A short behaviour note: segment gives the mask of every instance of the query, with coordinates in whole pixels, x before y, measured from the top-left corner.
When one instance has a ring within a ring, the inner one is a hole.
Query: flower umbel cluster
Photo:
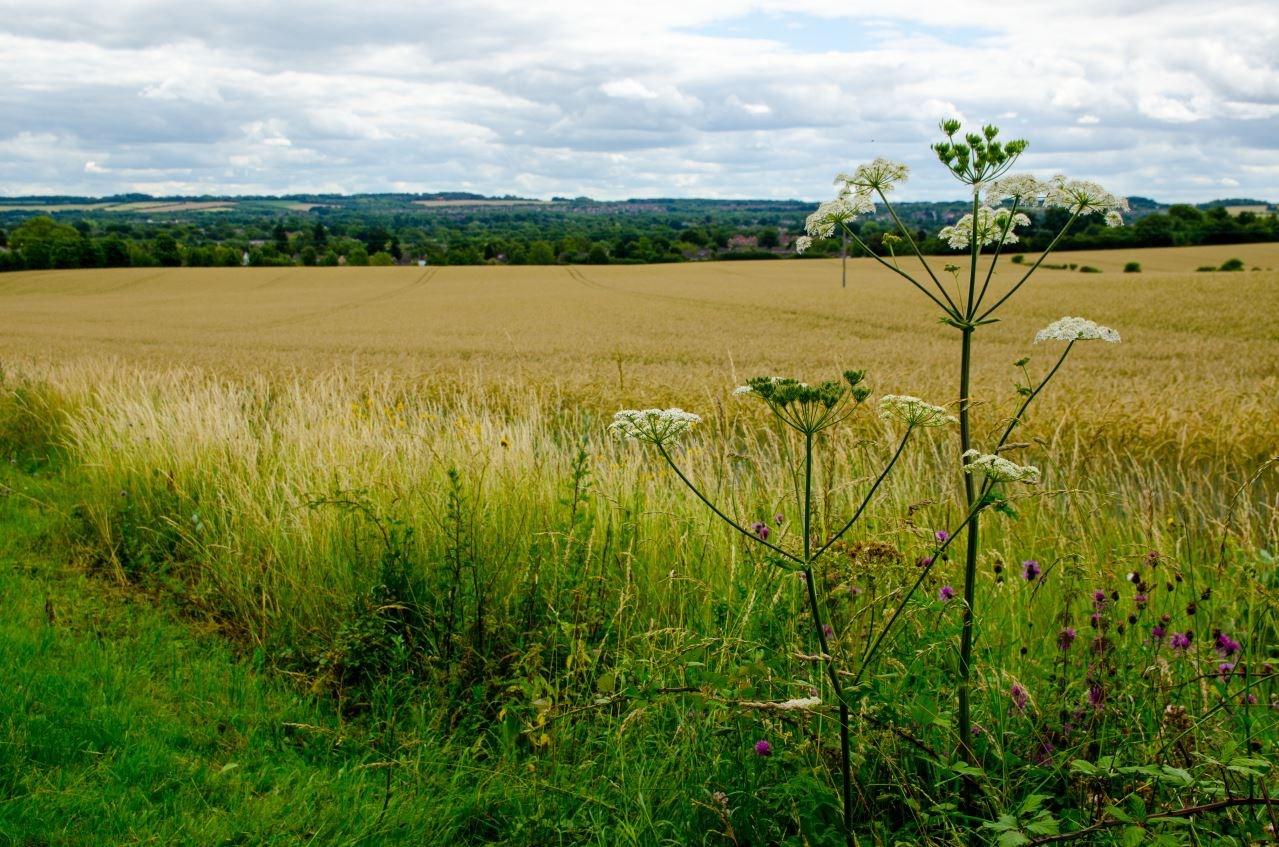
[[[853,174],[841,173],[835,177],[835,186],[841,186],[841,195],[852,194],[867,199],[874,193],[886,194],[907,178],[909,170],[905,164],[891,161],[883,158],[877,158],[873,162],[860,165],[856,168]]]
[[[1117,331],[1084,318],[1065,316],[1037,332],[1034,339],[1035,343],[1053,340],[1070,342],[1092,340],[1101,340],[1111,343],[1118,343],[1121,339]]]
[[[1068,180],[1063,174],[1052,177],[1045,199],[1045,206],[1064,208],[1080,217],[1102,212],[1107,226],[1115,227],[1124,225],[1121,213],[1130,211],[1126,198],[1117,197],[1096,183],[1084,180]]]
[[[853,220],[857,215],[872,212],[874,207],[873,201],[867,196],[859,194],[842,194],[837,199],[821,203],[817,210],[806,218],[805,229],[810,237],[827,238],[832,236],[837,226]]]
[[[993,181],[985,186],[985,199],[988,204],[996,204],[1005,200],[1011,200],[1019,206],[1036,205],[1042,202],[1051,188],[1049,184],[1041,181],[1028,174],[1015,174]]]
[[[954,225],[943,228],[939,234],[954,249],[964,249],[969,247],[975,238],[979,245],[983,246],[996,242],[1003,244],[1010,244],[1018,241],[1018,237],[1014,231],[1015,226],[1028,226],[1031,222],[1028,216],[1019,212],[1015,213],[1006,208],[994,209],[984,206],[978,210],[975,227],[973,214],[966,214]]]
[[[912,428],[917,427],[939,427],[951,423],[958,423],[957,418],[947,413],[944,408],[927,403],[916,397],[907,395],[886,395],[880,399],[880,416],[885,420],[901,422]]]
[[[966,473],[981,473],[993,482],[1023,482],[1033,485],[1039,481],[1040,472],[1038,468],[1032,465],[1019,465],[1003,457],[993,454],[982,454],[974,449],[970,449],[961,457],[965,460],[964,469]]]
[[[940,128],[948,139],[932,146],[940,161],[962,182],[975,186],[994,180],[1006,173],[1029,144],[1025,140],[997,141],[999,129],[992,125],[983,126],[981,133],[967,133],[960,139],[956,138],[962,126],[958,120],[950,119],[942,122]]]
[[[698,415],[674,408],[664,410],[655,408],[644,410],[623,410],[616,413],[609,429],[616,438],[623,439],[632,439],[660,445],[676,440],[684,434],[695,424],[702,420]]]

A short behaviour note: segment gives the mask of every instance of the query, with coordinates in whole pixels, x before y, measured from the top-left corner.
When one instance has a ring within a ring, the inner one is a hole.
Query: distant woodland
[[[306,195],[260,198],[152,198],[141,194],[106,198],[49,197],[0,199],[0,271],[119,267],[448,264],[607,264],[823,257],[862,253],[855,240],[821,239],[801,257],[792,248],[813,202],[667,199],[605,202],[582,198],[542,201],[457,194],[425,195]],[[1134,196],[1126,227],[1106,228],[1099,219],[1080,219],[1056,250],[1150,247],[1279,241],[1279,219],[1274,206],[1258,200],[1222,200],[1200,205],[1165,205]],[[963,202],[903,203],[894,207],[924,252],[937,255],[953,253],[936,234],[969,210]],[[1022,230],[1016,252],[1042,251],[1065,218],[1061,209],[1035,211],[1032,225]],[[895,225],[882,210],[853,224],[857,237],[876,252],[886,252],[883,238]]]

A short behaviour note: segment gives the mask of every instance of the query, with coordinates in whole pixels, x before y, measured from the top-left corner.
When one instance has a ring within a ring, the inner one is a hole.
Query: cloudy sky
[[[1075,0],[1071,3],[825,0],[449,0],[282,3],[275,0],[110,0],[0,0],[0,194],[233,194],[463,190],[539,197],[587,195],[602,199],[660,196],[826,198],[835,172],[878,155],[908,161],[914,170],[902,199],[945,199],[962,195],[929,158],[941,117],[999,124],[1007,135],[1031,140],[1022,169],[1097,179],[1112,191],[1178,202],[1245,196],[1279,201],[1279,5],[1271,0],[1235,0],[1222,4],[1173,0]]]

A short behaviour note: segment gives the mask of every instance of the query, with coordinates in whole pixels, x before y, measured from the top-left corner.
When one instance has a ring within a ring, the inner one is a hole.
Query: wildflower
[[[1076,630],[1070,627],[1065,627],[1059,632],[1058,641],[1058,646],[1060,650],[1065,651],[1069,650],[1071,646],[1076,639],[1077,635]]]
[[[1256,705],[1257,699],[1255,695],[1251,693],[1246,693],[1240,697],[1240,705],[1248,706],[1249,705]]]
[[[1064,208],[1076,215],[1085,216],[1098,212],[1104,213],[1106,226],[1122,226],[1122,219],[1119,213],[1129,211],[1127,200],[1115,196],[1096,183],[1082,180],[1067,180],[1063,175],[1056,175],[1050,182],[1049,189],[1045,197],[1045,206]]]
[[[801,254],[805,252],[811,247],[813,240],[810,236],[804,235],[796,238],[794,242],[795,251]]]
[[[974,737],[978,737],[985,732],[984,728],[978,724],[974,723],[971,728],[971,732]]]
[[[932,565],[934,561],[934,557],[929,556],[925,556],[920,558],[918,562],[918,567],[927,567]]]
[[[1153,626],[1151,632],[1151,636],[1154,641],[1159,642],[1165,636],[1165,629],[1162,625],[1158,625]]]
[[[873,211],[874,205],[868,196],[857,194],[843,194],[834,200],[821,203],[816,211],[808,216],[805,223],[805,232],[812,237],[828,238],[833,235],[837,226],[852,220],[859,214]]]
[[[914,396],[904,395],[885,395],[880,402],[881,409],[880,416],[885,420],[895,420],[905,424],[909,427],[939,427],[951,423],[957,423],[957,418],[947,413],[944,408],[927,403]]]
[[[1102,340],[1111,343],[1118,343],[1121,339],[1117,331],[1081,317],[1066,316],[1050,324],[1035,334],[1034,343],[1051,340],[1066,341]]]
[[[1050,185],[1035,178],[1027,173],[1007,176],[988,183],[985,190],[987,203],[995,204],[1007,199],[1012,200],[1021,205],[1036,204],[1044,198],[1050,189]]]
[[[768,757],[772,755],[773,749],[771,743],[766,740],[758,740],[754,746],[754,751],[757,756],[764,757]]]
[[[1138,594],[1134,596],[1134,601],[1139,609],[1144,609],[1148,601],[1148,596],[1145,594]]]
[[[1090,617],[1090,621],[1091,625],[1094,629],[1099,628],[1103,619],[1101,614],[1095,611]]]
[[[1031,222],[1028,216],[1020,212],[1014,213],[1006,208],[994,209],[984,206],[978,209],[975,226],[973,214],[966,214],[956,223],[941,230],[938,236],[945,241],[954,249],[967,249],[975,240],[981,247],[996,242],[1003,244],[1016,243],[1019,239],[1013,229],[1018,226],[1028,226]]]
[[[939,530],[934,533],[936,539],[938,543],[944,543],[948,541],[950,537],[949,533],[944,530]]]
[[[1094,684],[1089,688],[1088,695],[1088,701],[1090,706],[1095,710],[1102,710],[1105,699],[1105,691],[1100,685]]]
[[[956,593],[953,587],[949,585],[943,585],[939,592],[939,599],[943,602],[949,602],[954,598]]]
[[[752,530],[760,540],[766,541],[769,537],[770,531],[769,527],[765,524],[761,522],[755,522],[750,525]]]
[[[608,429],[619,439],[632,439],[660,445],[677,439],[687,432],[693,425],[701,421],[700,416],[675,408],[669,409],[623,410],[616,413]]]
[[[822,626],[822,630],[824,637],[828,640],[833,639],[835,635],[835,629],[828,623],[824,623]]]
[[[1228,680],[1230,676],[1232,676],[1236,667],[1235,663],[1227,662],[1221,662],[1218,667],[1218,675],[1223,680]]]
[[[1153,566],[1157,565],[1161,555],[1156,551],[1151,550],[1146,555],[1146,559],[1149,565],[1153,567]]]
[[[821,704],[821,698],[814,696],[809,697],[793,699],[776,704],[776,708],[784,710],[796,710],[813,708]]]
[[[1009,695],[1015,707],[1020,711],[1025,711],[1028,704],[1028,692],[1020,684],[1014,683],[1010,689]]]
[[[905,164],[893,162],[883,158],[877,158],[871,163],[859,165],[852,175],[841,173],[835,179],[835,184],[843,186],[840,192],[853,194],[863,197],[868,197],[875,192],[886,194],[907,178],[909,170]]]
[[[1019,465],[995,454],[983,454],[971,449],[961,456],[966,462],[963,469],[967,473],[981,472],[993,482],[1024,482],[1028,484],[1036,484],[1039,480],[1040,472],[1038,468],[1032,465]]]
[[[1027,582],[1032,581],[1039,577],[1042,571],[1037,561],[1033,560],[1027,560],[1022,563],[1023,567],[1022,576]]]
[[[1174,633],[1170,636],[1169,643],[1170,647],[1175,650],[1182,651],[1189,649],[1191,645],[1191,636],[1187,633]]]
[[[774,515],[774,521],[776,525],[781,526],[785,520],[785,516],[779,513]]]
[[[1216,637],[1214,649],[1222,658],[1227,658],[1241,651],[1241,644],[1223,633],[1218,633]]]
[[[1094,591],[1093,597],[1094,601],[1094,606],[1099,610],[1104,608],[1107,602],[1106,593],[1099,589]]]

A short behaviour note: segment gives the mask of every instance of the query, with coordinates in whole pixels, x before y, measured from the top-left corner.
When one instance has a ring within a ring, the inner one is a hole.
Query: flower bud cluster
[[[1066,316],[1050,324],[1036,333],[1034,343],[1052,340],[1070,342],[1092,340],[1101,340],[1111,343],[1118,343],[1121,337],[1117,331],[1081,317]]]
[[[965,462],[963,469],[967,473],[981,473],[993,482],[1023,482],[1033,485],[1039,481],[1040,473],[1039,469],[1032,465],[1019,465],[1003,457],[993,454],[983,454],[973,448],[962,454]]]
[[[995,179],[1007,172],[1029,143],[1025,140],[997,141],[999,129],[992,125],[985,125],[980,133],[970,132],[957,139],[961,126],[960,121],[951,119],[943,122],[940,128],[948,140],[931,145],[939,160],[962,182],[976,186]]]
[[[826,428],[843,419],[845,409],[850,399],[855,404],[860,404],[870,393],[868,388],[860,384],[864,378],[864,371],[844,371],[842,380],[827,380],[815,386],[792,378],[765,376],[752,378],[734,391],[734,395],[753,395],[759,397],[785,422],[794,428],[811,434]]]

